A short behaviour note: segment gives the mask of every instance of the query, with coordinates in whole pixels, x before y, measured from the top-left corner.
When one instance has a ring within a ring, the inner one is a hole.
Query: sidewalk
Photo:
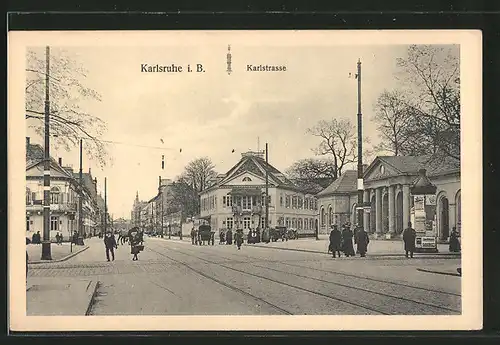
[[[84,280],[76,278],[57,278],[56,282],[51,278],[37,278],[29,277],[26,290],[27,316],[41,316],[68,315],[83,316],[89,314],[98,286],[98,281]]]
[[[327,235],[320,235],[318,240],[311,238],[292,240],[283,242],[280,240],[276,242],[254,244],[249,245],[264,248],[307,252],[328,254],[329,241]],[[404,255],[403,242],[399,240],[370,240],[368,247],[367,256],[399,256]],[[460,257],[460,253],[453,253],[449,252],[448,244],[438,244],[438,253],[419,253],[416,255],[432,255]]]
[[[36,264],[65,261],[74,256],[88,249],[88,244],[83,246],[73,246],[69,243],[66,242],[60,245],[53,243],[51,245],[51,254],[52,260],[41,260],[42,245],[30,244],[26,245],[26,248],[29,258],[28,264]]]

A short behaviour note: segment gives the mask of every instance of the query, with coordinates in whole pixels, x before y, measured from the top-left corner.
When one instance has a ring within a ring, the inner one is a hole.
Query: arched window
[[[250,177],[244,177],[242,181],[244,182],[248,182],[252,181]]]
[[[333,210],[330,204],[329,209],[329,224],[330,226],[333,225]]]
[[[325,226],[325,212],[323,207],[321,207],[321,226]]]
[[[459,190],[456,195],[455,199],[456,209],[456,229],[459,234],[461,234],[461,190]]]
[[[58,187],[52,187],[50,193],[50,203],[53,204],[59,204],[60,202],[60,191]]]
[[[26,188],[26,204],[31,204],[32,202],[32,197],[31,192],[29,188]]]

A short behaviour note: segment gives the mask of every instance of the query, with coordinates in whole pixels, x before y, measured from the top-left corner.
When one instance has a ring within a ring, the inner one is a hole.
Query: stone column
[[[395,186],[390,185],[388,188],[388,203],[389,208],[388,212],[389,220],[389,233],[392,234],[396,232],[395,221]]]
[[[364,229],[368,234],[369,232],[369,220],[370,214],[364,210],[363,213],[363,225]],[[365,204],[369,203],[370,191],[368,190],[364,190],[363,200]]]
[[[410,189],[409,185],[403,185],[403,229],[406,229],[408,226],[409,221],[410,223]],[[412,224],[412,227],[414,227],[414,224]]]
[[[382,233],[383,229],[382,228],[382,192],[381,188],[376,188],[375,190],[376,204],[376,233],[378,234]]]

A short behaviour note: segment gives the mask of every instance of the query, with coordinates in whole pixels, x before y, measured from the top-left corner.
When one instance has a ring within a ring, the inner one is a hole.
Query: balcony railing
[[[51,204],[50,206],[50,210],[52,211],[69,212],[76,212],[77,210],[77,204],[75,203],[65,203],[61,204]],[[41,200],[35,200],[31,203],[27,203],[26,206],[26,211],[42,211],[43,209],[43,201]]]

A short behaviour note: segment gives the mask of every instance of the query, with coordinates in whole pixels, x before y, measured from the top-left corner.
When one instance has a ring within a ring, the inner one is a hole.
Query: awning
[[[234,196],[261,196],[262,194],[262,190],[259,188],[254,188],[234,188],[228,193]]]

